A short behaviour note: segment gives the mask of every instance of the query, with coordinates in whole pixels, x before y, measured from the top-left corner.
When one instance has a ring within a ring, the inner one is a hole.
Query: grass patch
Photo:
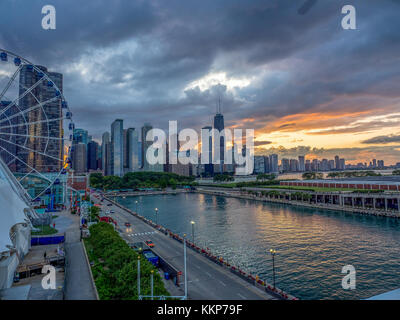
[[[47,225],[42,225],[44,226],[38,226],[34,228],[40,229],[37,231],[32,231],[31,234],[34,235],[50,235],[58,233],[58,230]]]

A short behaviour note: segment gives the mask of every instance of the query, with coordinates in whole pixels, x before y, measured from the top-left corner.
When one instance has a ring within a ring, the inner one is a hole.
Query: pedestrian
[[[47,254],[46,250],[44,253],[44,258],[46,261]]]

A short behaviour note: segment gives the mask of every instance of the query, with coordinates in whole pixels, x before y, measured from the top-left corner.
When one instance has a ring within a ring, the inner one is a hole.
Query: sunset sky
[[[155,127],[166,129],[170,120],[177,120],[180,128],[190,127],[196,129],[210,124],[220,96],[226,127],[255,128],[257,153],[279,153],[281,157],[305,155],[309,158],[332,158],[337,154],[351,162],[368,162],[373,158],[384,159],[386,164],[400,163],[400,0],[319,0],[305,12],[299,10],[307,0],[266,0],[262,1],[210,0],[200,1],[164,0],[76,1],[51,0],[57,11],[57,29],[45,31],[41,27],[41,8],[50,1],[3,0],[0,4],[0,47],[9,50],[64,74],[64,94],[69,103],[77,127],[86,128],[97,141],[115,118],[124,118],[125,126],[140,127],[147,121]],[[357,10],[357,30],[343,30],[341,26],[341,8],[346,4],[353,4]]]

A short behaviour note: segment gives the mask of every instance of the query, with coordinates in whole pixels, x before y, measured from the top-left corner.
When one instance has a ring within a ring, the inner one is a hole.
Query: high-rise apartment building
[[[56,95],[56,90],[52,83],[47,81],[41,81],[42,75],[25,64],[20,71],[19,80],[19,95],[23,96],[19,101],[19,107],[22,111],[32,108],[30,112],[26,112],[25,116],[25,120],[29,124],[29,132],[27,132],[27,126],[22,125],[17,127],[16,148],[17,157],[23,161],[16,162],[16,171],[23,172],[29,171],[33,168],[40,172],[58,172],[62,169],[63,147],[62,133],[63,129],[61,99],[54,99]],[[48,72],[47,68],[42,66],[35,66],[49,77],[62,93],[63,89],[63,77],[61,73],[52,72]],[[41,137],[51,137],[51,139],[36,139],[26,140],[26,135]],[[24,97],[24,92],[38,83],[32,90],[32,94],[26,94]],[[35,108],[39,103],[42,103],[41,108]]]

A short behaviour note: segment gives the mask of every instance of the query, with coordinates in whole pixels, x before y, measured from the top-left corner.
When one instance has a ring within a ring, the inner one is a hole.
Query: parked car
[[[108,203],[110,204],[107,204],[107,206],[112,206],[112,203]]]
[[[150,240],[146,240],[145,242],[148,247],[153,248],[155,246],[153,242]]]

